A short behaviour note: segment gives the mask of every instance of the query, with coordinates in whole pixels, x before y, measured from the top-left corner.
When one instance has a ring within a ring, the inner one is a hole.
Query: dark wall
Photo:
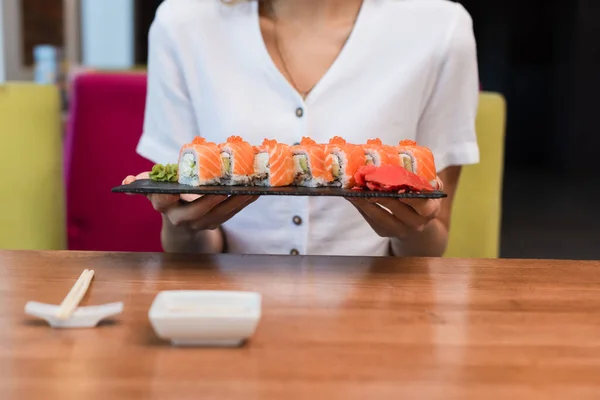
[[[473,17],[478,46],[481,80],[485,90],[499,91],[506,96],[508,104],[506,155],[507,168],[518,167],[560,168],[576,174],[594,168],[596,153],[600,143],[600,134],[595,114],[596,96],[600,89],[600,0],[530,0],[526,1],[476,0],[460,0]]]
[[[594,174],[598,168],[597,160],[600,156],[600,40],[600,0],[579,0],[574,20],[575,26],[573,35],[576,39],[572,47],[574,85],[572,89],[573,94],[571,107],[572,115],[570,120],[572,124],[571,139],[571,145],[577,157],[572,161],[578,171],[588,170]]]
[[[136,64],[143,65],[147,63],[148,49],[148,32],[157,8],[165,0],[135,0],[136,29],[135,30],[135,53]]]

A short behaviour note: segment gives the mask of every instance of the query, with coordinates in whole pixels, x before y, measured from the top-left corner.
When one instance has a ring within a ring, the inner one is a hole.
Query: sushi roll
[[[252,145],[245,141],[240,136],[230,136],[225,143],[219,144],[220,156],[223,173],[221,184],[226,185],[249,185],[254,171],[254,151]]]
[[[217,144],[211,142],[207,142],[205,138],[200,137],[196,137],[192,142],[183,146],[180,151],[178,167],[179,174],[178,183],[186,185],[195,186],[212,185],[219,184],[223,173],[219,148]]]
[[[262,145],[254,147],[254,154],[255,152],[253,167],[254,171],[253,178],[253,184],[257,186],[267,186],[271,187],[288,186],[294,184],[294,162],[291,148],[288,144],[279,143],[275,140],[271,140],[265,139]]]
[[[399,142],[397,149],[401,161],[401,165],[406,169],[426,179],[437,190],[441,190],[443,186],[442,183],[437,176],[437,172],[433,153],[429,148],[417,145],[415,141],[409,140],[403,140]]]
[[[396,166],[401,166],[401,161],[400,156],[397,150],[396,146],[388,145],[382,143],[380,139],[371,139],[372,144],[381,146],[387,154],[387,160],[386,164]]]
[[[331,141],[325,146],[326,156],[326,167],[332,175],[333,179],[328,186],[347,188],[352,188],[355,183],[354,177],[358,169],[361,165],[365,165],[365,152],[361,146],[347,143],[345,139],[337,136],[329,140]]]
[[[327,168],[325,163],[326,159],[325,146],[317,143],[313,140],[304,136],[299,145],[292,146],[292,150],[294,165],[294,182],[296,186],[311,187],[319,187],[326,186],[333,181],[333,176],[331,170]]]
[[[380,166],[383,165],[388,165],[391,163],[390,159],[389,152],[382,143],[380,139],[369,139],[366,144],[362,145],[365,155],[365,164],[368,165]],[[396,160],[398,160],[398,156],[396,155]]]

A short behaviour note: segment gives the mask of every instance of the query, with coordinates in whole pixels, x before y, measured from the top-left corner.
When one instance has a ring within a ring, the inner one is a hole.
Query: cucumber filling
[[[221,160],[222,166],[224,173],[224,175],[229,176],[231,176],[232,172],[232,168],[230,154],[228,153],[223,152],[222,154],[221,152]]]
[[[293,156],[295,165],[296,179],[303,181],[310,180],[311,176],[310,169],[308,163],[307,156],[303,154],[298,154]]]
[[[301,168],[303,172],[307,173],[309,171],[306,156],[301,156],[299,159],[299,163]]]

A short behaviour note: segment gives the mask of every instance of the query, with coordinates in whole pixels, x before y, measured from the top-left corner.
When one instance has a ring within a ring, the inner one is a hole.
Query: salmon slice
[[[224,173],[222,183],[228,185],[245,185],[249,183],[254,172],[254,151],[252,145],[245,141],[240,136],[230,136],[225,143],[219,144],[221,162]]]
[[[411,140],[401,140],[397,148],[397,151],[400,157],[402,166],[408,170],[424,178],[432,184],[437,190],[441,190],[442,186],[441,182],[437,176],[437,172],[433,153],[429,148],[422,146],[418,146],[416,142]]]
[[[275,140],[264,139],[262,146],[254,147],[255,156],[254,159],[254,181],[256,185],[276,187],[283,186],[290,186],[294,181],[294,162],[291,148],[288,144],[279,143]]]
[[[205,138],[199,137],[195,137],[191,143],[182,146],[179,157],[179,183],[187,185],[195,186],[219,184],[223,173],[220,156],[220,151],[218,145],[211,142],[207,142]]]
[[[326,156],[325,165],[326,169],[330,172],[334,180],[330,182],[330,186],[349,188],[353,187],[355,183],[355,175],[358,169],[361,165],[365,165],[365,153],[362,147],[358,145],[347,143],[346,140],[338,136],[331,138],[325,149]]]
[[[330,169],[326,165],[326,160],[325,145],[316,143],[313,139],[307,137],[303,137],[299,145],[291,146],[294,162],[294,166],[295,184],[299,186],[312,187],[326,186],[333,181],[333,176]]]

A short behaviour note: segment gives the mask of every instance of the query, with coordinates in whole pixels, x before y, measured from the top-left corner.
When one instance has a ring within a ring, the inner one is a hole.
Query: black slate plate
[[[148,179],[135,181],[131,184],[119,186],[112,189],[113,193],[152,194],[150,193],[172,194],[225,195],[272,195],[279,196],[323,196],[346,197],[378,197],[401,198],[431,198],[431,199],[448,197],[445,193],[439,191],[423,193],[401,193],[389,192],[369,191],[335,188],[315,188],[295,187],[291,186],[287,187],[266,187],[244,186],[202,186],[194,187],[177,183],[161,182],[156,182]]]

